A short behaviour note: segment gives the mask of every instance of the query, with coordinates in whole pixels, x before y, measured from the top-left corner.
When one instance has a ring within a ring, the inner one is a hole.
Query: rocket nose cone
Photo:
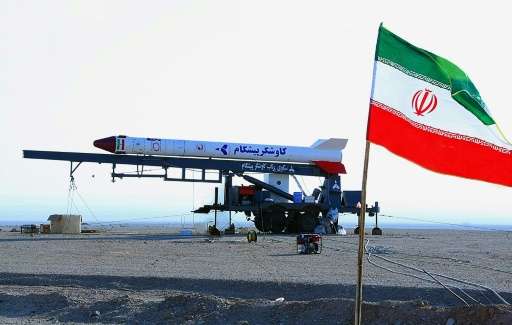
[[[94,141],[93,145],[96,147],[109,152],[114,153],[115,153],[116,143],[116,139],[115,135],[110,137],[99,139]]]

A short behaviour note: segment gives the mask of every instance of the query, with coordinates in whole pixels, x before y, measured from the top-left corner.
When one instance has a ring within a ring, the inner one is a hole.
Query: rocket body
[[[310,147],[289,146],[283,145],[251,144],[223,142],[199,141],[133,137],[123,136],[114,136],[94,141],[94,146],[107,151],[118,154],[136,154],[172,156],[203,157],[233,159],[305,163],[312,163],[317,161],[341,163],[342,158],[342,151],[346,144],[347,139],[337,139],[319,140]]]

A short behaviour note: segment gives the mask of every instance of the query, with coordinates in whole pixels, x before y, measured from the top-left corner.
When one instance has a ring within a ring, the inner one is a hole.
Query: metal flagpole
[[[361,201],[361,205],[358,224],[359,234],[358,262],[357,265],[357,286],[356,290],[355,311],[355,319],[354,324],[358,325],[362,324],[362,286],[363,268],[364,246],[365,225],[366,203],[366,191],[368,168],[369,154],[370,146],[370,142],[366,140],[363,175],[362,186]]]

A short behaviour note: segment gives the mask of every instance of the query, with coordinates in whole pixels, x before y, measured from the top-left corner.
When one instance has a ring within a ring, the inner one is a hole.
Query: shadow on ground
[[[224,298],[261,299],[274,299],[284,296],[287,300],[306,301],[314,299],[337,298],[345,298],[352,299],[355,294],[355,286],[347,284],[308,284],[284,282],[258,282],[234,280],[195,279],[177,278],[147,277],[87,275],[47,274],[0,273],[0,285],[41,286],[62,286],[101,289],[115,289],[139,291],[150,290],[172,290],[218,296]],[[398,300],[402,301],[417,300],[428,301],[431,305],[448,306],[460,305],[462,303],[444,288],[402,287],[369,285],[364,287],[364,300],[370,302],[377,302],[387,300]],[[481,297],[484,302],[493,303],[501,303],[496,297],[489,293],[476,290],[464,290],[475,297]],[[502,292],[501,294],[507,301],[512,301],[512,293]]]
[[[0,293],[0,315],[8,317],[15,317],[32,316],[66,308],[69,304],[67,298],[62,295],[56,293],[46,294],[13,295],[11,295]]]

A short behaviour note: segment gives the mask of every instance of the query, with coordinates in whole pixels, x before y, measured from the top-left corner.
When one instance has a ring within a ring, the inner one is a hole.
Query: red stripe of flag
[[[512,186],[512,154],[498,151],[487,146],[465,140],[448,137],[430,132],[414,126],[406,120],[371,103],[368,123],[367,138],[371,142],[385,147],[394,153],[435,172],[490,182],[508,186]]]

